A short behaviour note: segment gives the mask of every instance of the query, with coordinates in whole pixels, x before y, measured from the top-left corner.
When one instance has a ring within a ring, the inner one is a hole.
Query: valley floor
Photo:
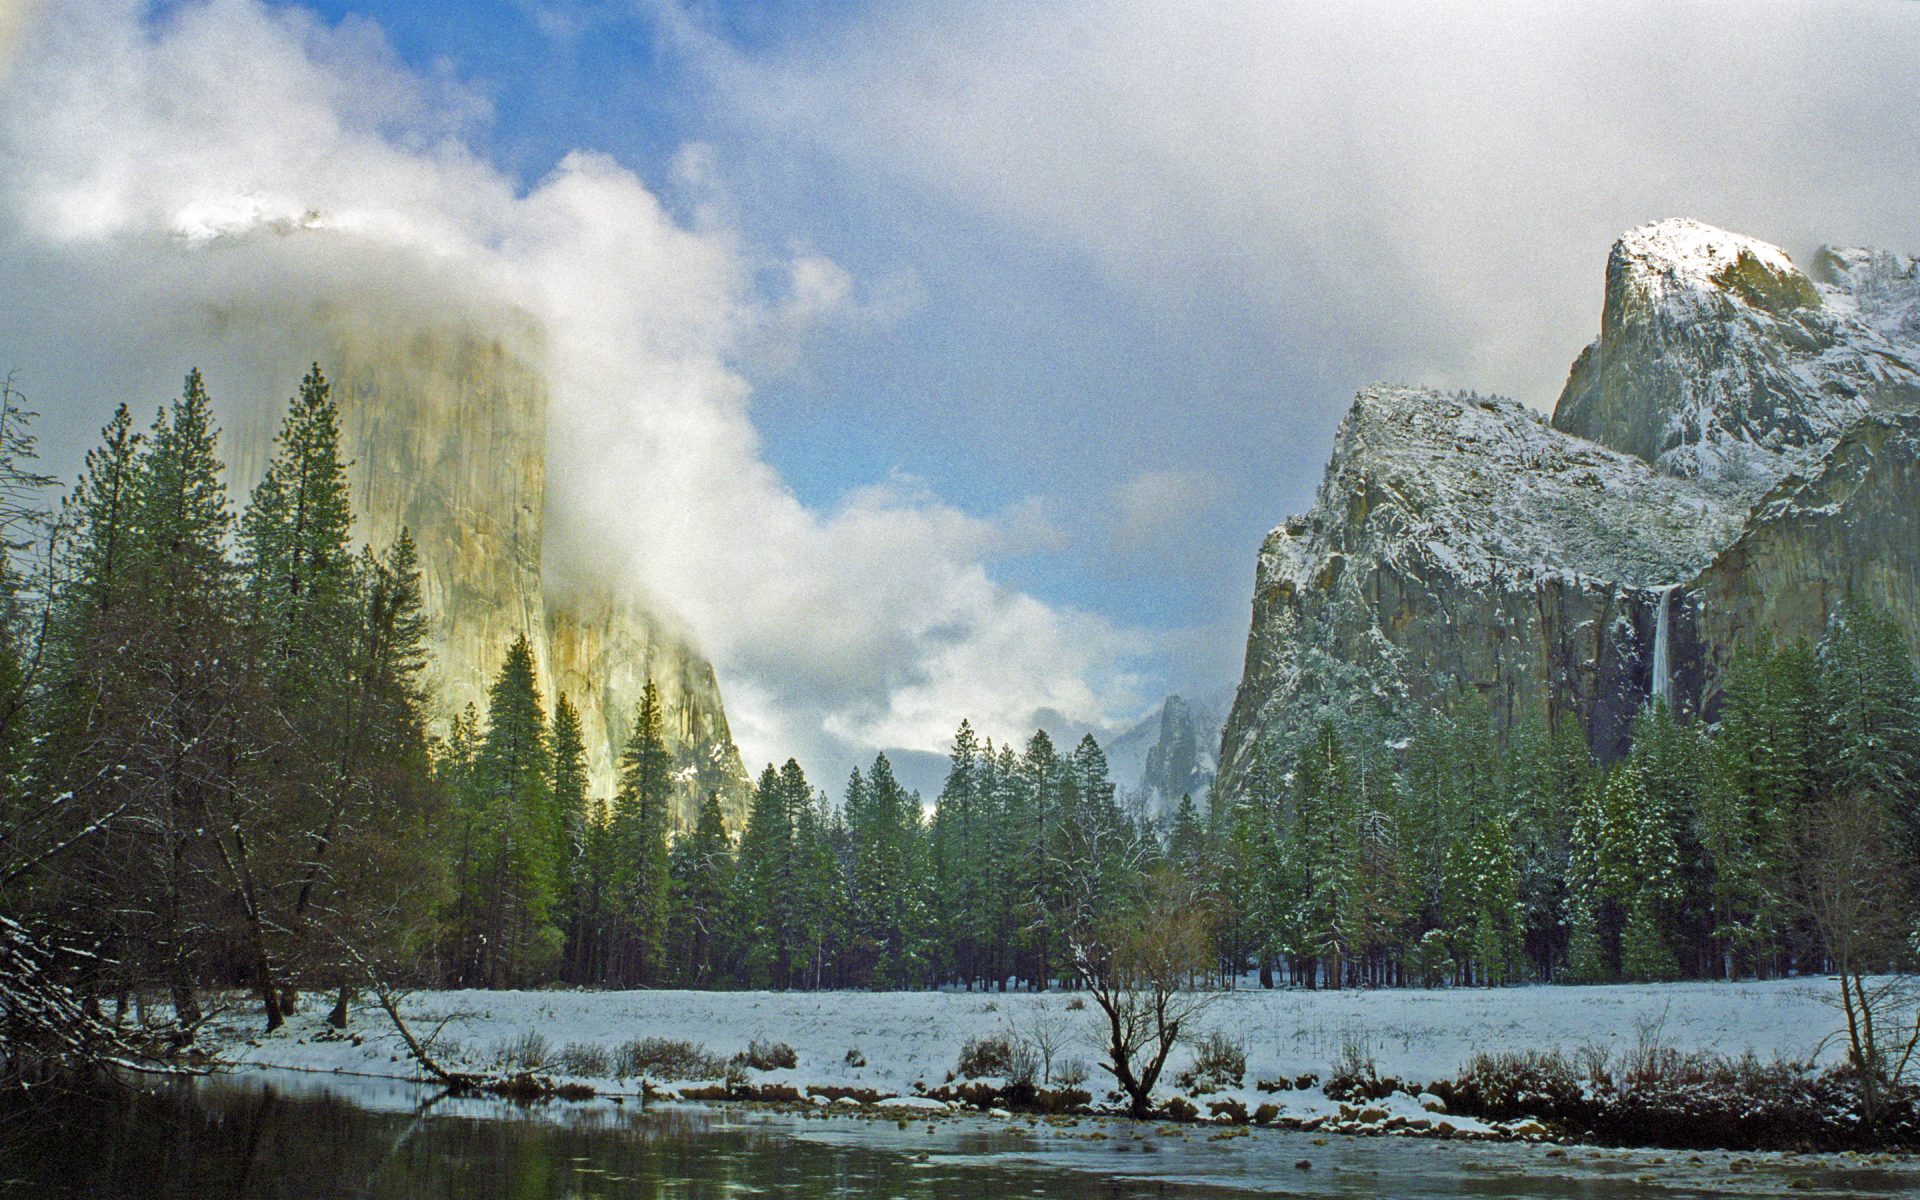
[[[1742,983],[1313,992],[1248,988],[1222,993],[1191,1033],[1218,1031],[1245,1044],[1245,1087],[1198,1098],[1279,1104],[1287,1117],[1331,1116],[1340,1107],[1318,1090],[1256,1091],[1257,1082],[1314,1074],[1324,1081],[1349,1045],[1370,1051],[1380,1075],[1421,1083],[1452,1078],[1476,1051],[1579,1050],[1592,1044],[1618,1054],[1647,1039],[1683,1051],[1838,1061],[1839,1012],[1829,1003],[1835,986],[1824,978]],[[1103,1093],[1108,1081],[1098,1069],[1098,1010],[1072,993],[886,992],[702,992],[437,991],[411,993],[401,1009],[418,1037],[438,1036],[431,1053],[449,1069],[503,1070],[516,1042],[536,1033],[553,1059],[543,1072],[562,1079],[558,1056],[569,1044],[615,1048],[644,1037],[688,1041],[727,1059],[755,1040],[790,1044],[798,1061],[792,1069],[750,1073],[754,1083],[865,1089],[906,1096],[947,1082],[967,1041],[1002,1034],[1028,1035],[1049,1024],[1058,1031],[1054,1066],[1075,1058],[1088,1065],[1087,1089]],[[355,1008],[347,1038],[335,1037],[323,1022],[327,1005],[316,995],[284,1028],[266,1037],[252,1008],[236,1002],[212,1022],[214,1043],[235,1066],[271,1066],[404,1077],[414,1069],[385,1015],[369,1003]],[[1159,1096],[1173,1096],[1172,1078],[1192,1057],[1184,1046],[1173,1053]],[[1426,1116],[1412,1096],[1385,1101],[1391,1113],[1413,1120]],[[638,1090],[639,1083],[585,1075],[599,1090]],[[1463,1131],[1479,1123],[1449,1117]]]

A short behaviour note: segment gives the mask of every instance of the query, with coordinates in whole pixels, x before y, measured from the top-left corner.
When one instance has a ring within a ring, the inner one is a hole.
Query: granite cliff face
[[[1828,248],[1817,259],[1828,286],[1819,286],[1773,246],[1690,221],[1676,219],[1624,234],[1610,255],[1600,337],[1576,361],[1553,418],[1556,427],[1641,458],[1669,473],[1728,480],[1756,477],[1771,482],[1790,470],[1808,470],[1845,427],[1871,410],[1912,407],[1920,397],[1920,344],[1912,336],[1914,285],[1911,262],[1866,251]]]
[[[673,817],[676,828],[690,828],[708,790],[718,791],[731,827],[743,825],[750,785],[733,743],[712,666],[670,620],[606,586],[558,587],[543,568],[542,551],[547,518],[546,385],[540,365],[540,332],[529,321],[502,317],[491,324],[370,318],[324,310],[314,317],[306,337],[333,384],[353,493],[356,539],[382,550],[406,527],[418,544],[430,631],[437,711],[446,718],[472,703],[484,717],[489,686],[511,642],[524,631],[534,647],[543,699],[549,710],[564,692],[581,715],[593,799],[613,796],[618,758],[648,679],[659,690],[678,781]],[[236,478],[250,478],[264,447],[242,445],[234,457]]]
[[[1832,610],[1851,592],[1887,608],[1911,634],[1920,630],[1920,415],[1920,284],[1912,259],[1857,249],[1822,249],[1817,284],[1773,247],[1689,221],[1668,221],[1625,234],[1610,256],[1601,336],[1576,362],[1551,423],[1513,401],[1408,389],[1368,388],[1345,419],[1313,510],[1272,531],[1260,555],[1245,672],[1222,738],[1222,789],[1231,799],[1261,745],[1283,754],[1323,721],[1366,719],[1391,738],[1421,711],[1484,705],[1499,732],[1536,710],[1552,724],[1574,720],[1603,759],[1626,752],[1635,714],[1657,696],[1684,719],[1717,711],[1720,675],[1736,649],[1759,636],[1818,639]]]

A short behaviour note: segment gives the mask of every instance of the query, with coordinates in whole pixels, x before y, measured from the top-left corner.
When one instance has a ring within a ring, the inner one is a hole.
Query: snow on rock
[[[1687,218],[1658,221],[1629,231],[1619,239],[1613,252],[1627,274],[1626,285],[1640,308],[1691,301],[1700,296],[1715,296],[1731,289],[1754,303],[1780,308],[1819,306],[1820,299],[1812,284],[1779,247]]]
[[[1689,220],[1671,220],[1623,234],[1609,259],[1600,337],[1579,356],[1550,423],[1512,400],[1381,386],[1362,391],[1342,425],[1313,510],[1274,529],[1260,551],[1244,675],[1223,732],[1218,789],[1229,802],[1242,798],[1263,761],[1284,763],[1322,722],[1393,744],[1427,711],[1486,711],[1497,737],[1532,715],[1574,720],[1605,762],[1628,752],[1633,719],[1656,694],[1682,719],[1713,719],[1720,673],[1741,643],[1767,632],[1780,644],[1821,635],[1828,612],[1851,592],[1888,609],[1910,634],[1920,630],[1914,479],[1920,475],[1920,266],[1906,256],[1831,246],[1819,254],[1817,284],[1775,246]]]
[[[1401,735],[1419,713],[1467,699],[1489,704],[1498,731],[1547,703],[1589,728],[1591,745],[1608,754],[1624,739],[1655,681],[1651,665],[1663,589],[1697,576],[1739,534],[1755,492],[1746,484],[1668,474],[1633,456],[1564,432],[1519,402],[1470,394],[1380,386],[1361,391],[1342,425],[1313,509],[1271,532],[1261,552],[1245,671],[1223,738],[1222,785],[1230,801],[1241,793],[1261,747],[1284,758],[1324,720],[1343,726],[1356,716],[1383,721],[1382,737]],[[1689,632],[1684,597],[1670,596],[1679,635]],[[1684,685],[1689,659],[1675,655]]]
[[[1262,550],[1262,579],[1271,586],[1303,590],[1338,573],[1345,561],[1369,554],[1415,569],[1434,567],[1476,582],[1568,572],[1640,587],[1659,585],[1695,574],[1737,533],[1753,495],[1746,489],[1659,473],[1644,461],[1555,429],[1541,414],[1511,399],[1378,385],[1361,391],[1342,426],[1313,511],[1276,529]]]
[[[1848,425],[1870,411],[1912,409],[1920,400],[1920,346],[1914,341],[1916,291],[1910,259],[1852,248],[1824,248],[1815,264],[1828,283],[1819,286],[1775,246],[1691,220],[1673,219],[1648,225],[1623,234],[1610,254],[1600,338],[1576,360],[1553,417],[1556,427],[1644,459],[1666,472],[1765,487],[1817,460]]]

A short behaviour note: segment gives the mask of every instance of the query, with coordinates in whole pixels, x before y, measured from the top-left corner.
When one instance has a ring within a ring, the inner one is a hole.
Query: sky
[[[235,427],[285,400],[209,345],[186,314],[240,298],[256,306],[375,288],[422,305],[517,306],[543,323],[552,384],[549,569],[603,575],[676,611],[713,661],[748,765],[797,756],[822,781],[881,750],[938,756],[963,716],[996,739],[1120,729],[1172,692],[1209,693],[1238,680],[1258,546],[1267,529],[1311,504],[1337,424],[1357,389],[1376,380],[1471,388],[1550,408],[1578,351],[1597,333],[1606,252],[1622,230],[1685,215],[1775,242],[1802,262],[1823,241],[1919,250],[1920,5],[1892,2],[1599,3],[986,0],[325,0],[0,0],[0,356],[39,410],[47,463],[65,477],[122,395],[158,404],[197,361]]]

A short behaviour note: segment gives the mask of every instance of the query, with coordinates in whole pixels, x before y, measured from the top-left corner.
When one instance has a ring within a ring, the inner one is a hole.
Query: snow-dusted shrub
[[[596,1043],[570,1042],[560,1052],[554,1061],[556,1068],[564,1073],[578,1076],[607,1077],[611,1075],[613,1056],[607,1047]]]
[[[1476,1055],[1454,1082],[1435,1085],[1454,1113],[1492,1120],[1531,1117],[1606,1143],[1679,1148],[1741,1150],[1795,1148],[1834,1150],[1905,1147],[1920,1144],[1920,1094],[1903,1090],[1872,1117],[1865,1108],[1855,1072],[1844,1066],[1816,1075],[1807,1064],[1783,1060],[1764,1062],[1750,1053],[1738,1058],[1644,1046],[1611,1059],[1588,1053],[1571,1060],[1557,1053]]]
[[[1191,1066],[1176,1077],[1175,1085],[1182,1090],[1202,1094],[1242,1086],[1246,1067],[1245,1043],[1216,1030],[1196,1039],[1194,1043],[1194,1060]]]
[[[856,1068],[866,1067],[867,1063],[865,1056],[858,1048],[849,1048],[844,1058],[845,1065]]]
[[[1039,1080],[1042,1068],[1042,1058],[1034,1045],[1026,1038],[1014,1038],[1005,1075],[1010,1088],[1033,1087]]]
[[[529,1030],[518,1036],[498,1043],[495,1048],[495,1061],[503,1068],[512,1070],[531,1071],[542,1069],[548,1064],[551,1052],[549,1044],[545,1036],[535,1030]]]
[[[1331,1098],[1339,1100],[1369,1100],[1382,1098],[1398,1089],[1398,1081],[1379,1077],[1370,1042],[1364,1033],[1349,1029],[1343,1036],[1340,1052],[1332,1066],[1328,1080],[1323,1090]]]
[[[1085,1060],[1078,1058],[1066,1058],[1054,1066],[1053,1080],[1064,1088],[1076,1088],[1089,1077],[1090,1069]]]
[[[694,1043],[661,1038],[645,1038],[627,1041],[615,1052],[614,1073],[620,1077],[642,1077],[662,1081],[713,1079],[726,1075],[726,1063]]]
[[[1559,1115],[1582,1096],[1582,1080],[1573,1062],[1557,1051],[1533,1051],[1492,1053],[1476,1052],[1454,1083],[1447,1102],[1458,1111],[1484,1114],[1495,1119]]]
[[[1006,1034],[995,1034],[980,1038],[970,1038],[963,1047],[956,1066],[956,1074],[969,1079],[984,1077],[1008,1077],[1011,1073],[1016,1046],[1013,1038]]]
[[[733,1060],[735,1064],[762,1071],[792,1069],[797,1066],[797,1054],[791,1046],[785,1043],[755,1038],[750,1043],[748,1048],[735,1056]]]

